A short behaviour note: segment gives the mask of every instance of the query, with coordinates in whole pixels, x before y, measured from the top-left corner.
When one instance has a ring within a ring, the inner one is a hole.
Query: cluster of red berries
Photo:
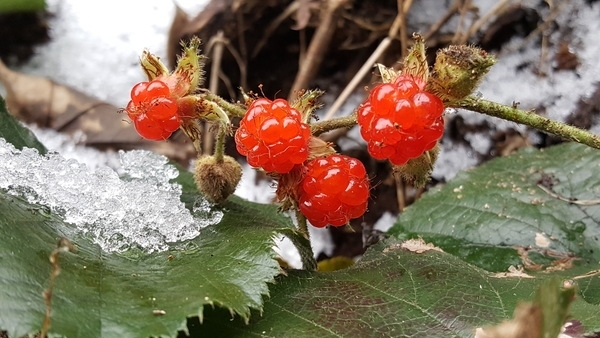
[[[362,163],[356,159],[334,153],[318,157],[307,161],[309,154],[310,127],[302,121],[302,115],[285,100],[279,99],[272,101],[265,98],[259,98],[250,105],[235,135],[236,147],[241,154],[247,156],[248,163],[252,166],[261,168],[268,172],[283,175],[290,173],[294,169],[300,172],[300,180],[293,182],[298,185],[292,188],[300,210],[311,224],[317,227],[323,227],[329,224],[335,226],[345,225],[351,219],[359,217],[366,211],[369,194],[369,184],[366,171]]]
[[[394,165],[403,165],[411,159],[418,157],[435,146],[442,135],[444,130],[444,121],[442,116],[444,109],[442,101],[434,94],[424,91],[423,84],[418,83],[411,75],[400,75],[394,82],[381,84],[373,88],[365,102],[359,108],[357,114],[357,121],[360,127],[361,136],[368,142],[368,152],[376,159],[389,159]]]
[[[142,82],[135,85],[132,89],[131,94],[131,98],[125,110],[132,121],[138,133],[146,139],[159,141],[167,139],[175,131],[180,127],[181,123],[180,119],[177,113],[178,109],[177,103],[171,96],[170,88],[163,82],[159,80],[154,80],[149,82]]]
[[[323,227],[327,225],[342,226],[351,219],[359,217],[366,211],[370,188],[367,173],[363,164],[356,159],[335,153],[330,149],[326,151],[317,151],[309,125],[303,121],[303,115],[283,99],[271,100],[259,97],[250,104],[235,134],[236,149],[245,156],[250,165],[278,175],[282,184],[294,185],[285,187],[285,196],[291,197],[311,224],[317,227]],[[381,84],[373,88],[369,96],[358,109],[357,119],[362,137],[368,142],[368,151],[375,159],[389,159],[394,165],[402,165],[433,148],[442,135],[444,127],[443,113],[444,107],[442,102],[437,96],[424,90],[424,81],[416,81],[411,75],[400,75],[393,82]],[[125,109],[139,134],[149,140],[165,140],[181,126],[181,117],[178,113],[178,105],[167,84],[158,80],[136,84],[131,91],[131,100]],[[298,179],[285,179],[285,177],[295,177],[299,174]]]

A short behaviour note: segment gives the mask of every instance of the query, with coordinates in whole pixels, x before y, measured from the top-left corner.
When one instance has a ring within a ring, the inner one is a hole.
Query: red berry
[[[290,171],[294,165],[302,163],[308,158],[308,141],[311,135],[309,126],[302,122],[302,116],[296,109],[292,108],[286,100],[278,99],[272,101],[265,98],[259,98],[250,105],[235,135],[236,146],[239,153],[247,157],[248,163],[254,167],[262,167],[266,172],[286,173]]]
[[[424,84],[419,80],[407,75],[401,75],[392,83],[381,84],[373,88],[369,96],[358,109],[357,120],[360,127],[361,136],[367,141],[369,153],[376,159],[389,159],[393,164],[400,165],[405,164],[408,160],[418,157],[426,151],[432,149],[441,137],[444,129],[443,113],[444,107],[442,101],[435,95],[423,90]]]
[[[167,85],[163,82],[159,80],[154,80],[150,82],[141,82],[137,84],[132,88],[131,93],[131,98],[134,104],[138,105],[144,102],[152,99],[158,97],[166,97],[170,96],[170,91]]]
[[[132,88],[131,95],[131,99],[126,108],[127,114],[133,121],[137,131],[142,137],[152,140],[162,140],[166,139],[181,126],[181,122],[177,113],[178,109],[176,101],[170,97],[170,91],[167,85],[163,82],[159,80],[154,80],[150,82],[142,82],[137,84]]]
[[[139,134],[146,139],[150,140],[159,141],[166,140],[172,133],[172,132],[165,130],[160,124],[155,121],[150,119],[144,113],[133,120],[135,127]]]
[[[332,154],[310,161],[306,164],[305,173],[301,182],[298,187],[298,201],[299,209],[313,226],[323,227],[329,224],[333,226],[341,226],[347,224],[349,220],[363,215],[366,210],[369,194],[369,182],[364,165],[357,159],[338,154]]]

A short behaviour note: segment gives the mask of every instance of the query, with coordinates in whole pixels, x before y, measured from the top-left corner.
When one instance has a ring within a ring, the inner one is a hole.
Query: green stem
[[[219,96],[213,93],[207,92],[204,96],[204,98],[215,103],[232,116],[237,117],[242,117],[245,115],[246,109],[239,105],[231,103],[225,100]]]
[[[310,243],[310,235],[308,229],[308,225],[306,217],[298,210],[300,209],[296,209],[296,217],[298,224],[299,230],[307,240],[309,240]]]
[[[356,113],[347,116],[326,120],[318,122],[311,124],[311,130],[313,135],[317,136],[325,132],[341,128],[351,128],[357,124]]]
[[[216,163],[223,162],[225,145],[226,128],[222,125],[220,125],[216,139],[214,151],[214,156]]]
[[[461,108],[500,118],[529,126],[537,129],[560,137],[566,140],[574,141],[595,148],[600,149],[600,136],[596,135],[584,130],[556,121],[541,116],[529,111],[520,110],[516,108],[485,100],[470,96],[451,105],[452,107]]]

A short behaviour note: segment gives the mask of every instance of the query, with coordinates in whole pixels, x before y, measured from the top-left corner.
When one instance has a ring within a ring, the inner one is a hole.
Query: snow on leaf
[[[28,202],[25,195],[8,194],[11,187],[3,186],[0,190],[0,332],[7,331],[10,337],[18,337],[39,331],[44,318],[45,308],[42,292],[48,287],[51,265],[48,259],[60,237],[65,237],[77,247],[76,252],[62,254],[60,261],[61,274],[56,278],[52,298],[52,318],[50,334],[72,337],[131,337],[172,336],[185,327],[187,317],[202,315],[205,305],[218,305],[244,322],[249,319],[251,309],[262,310],[264,296],[269,294],[268,285],[281,271],[273,250],[273,237],[279,233],[293,231],[291,220],[278,214],[275,207],[250,203],[234,197],[219,210],[223,216],[216,217],[213,209],[207,211],[195,187],[191,172],[177,171],[164,163],[141,161],[149,168],[129,171],[127,180],[134,181],[141,175],[153,182],[155,188],[171,189],[173,183],[177,184],[178,204],[186,205],[183,212],[193,219],[193,224],[198,224],[210,219],[214,224],[200,229],[197,237],[168,244],[165,251],[148,253],[136,247],[118,254],[104,251],[90,236],[69,223],[53,209],[45,205]],[[39,153],[29,148],[19,151],[4,142],[0,152],[4,162],[9,163],[23,152],[30,153],[31,164],[38,164]],[[56,166],[47,170],[68,172],[70,165],[83,170],[78,163],[55,157]],[[71,191],[74,197],[91,185],[101,191],[103,182],[82,180]],[[17,144],[25,134],[19,132],[9,140]],[[135,153],[126,162],[134,162],[139,159]],[[105,211],[122,213],[122,209]],[[105,203],[99,195],[97,203]],[[150,175],[148,170],[154,170],[156,175]]]

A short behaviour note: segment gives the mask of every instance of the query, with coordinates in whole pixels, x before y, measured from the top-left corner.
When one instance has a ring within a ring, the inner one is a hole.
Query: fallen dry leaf
[[[7,92],[6,101],[9,112],[18,119],[27,123],[32,123],[44,128],[50,128],[60,132],[72,135],[81,130],[85,135],[82,145],[103,149],[146,149],[155,151],[183,164],[189,163],[189,159],[195,157],[195,151],[192,144],[180,133],[166,142],[156,142],[146,140],[140,137],[126,115],[118,112],[119,108],[85,94],[75,89],[57,83],[47,78],[22,74],[8,69],[5,64],[0,61],[0,81],[5,87]]]
[[[426,243],[421,237],[416,239],[410,239],[405,241],[401,243],[395,244],[387,248],[385,248],[383,252],[388,252],[388,251],[401,249],[420,254],[431,250],[436,251],[443,252],[443,250],[436,246],[431,243]]]
[[[512,320],[505,321],[495,326],[484,328],[476,328],[475,338],[536,338],[541,337],[542,329],[542,312],[540,308],[532,303],[521,303],[515,308],[514,317]]]
[[[524,270],[522,266],[518,267],[512,265],[508,267],[508,272],[501,272],[490,275],[491,277],[496,278],[536,278],[524,272]]]

